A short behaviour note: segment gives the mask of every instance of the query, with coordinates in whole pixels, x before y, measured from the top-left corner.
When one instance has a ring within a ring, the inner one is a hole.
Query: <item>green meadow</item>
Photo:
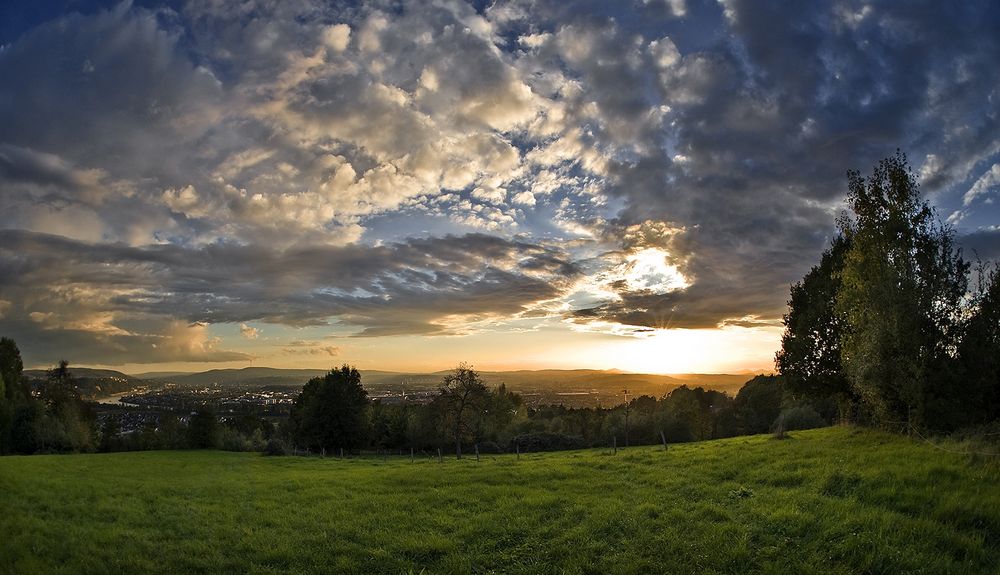
[[[0,458],[0,572],[7,573],[746,573],[1000,573],[1000,473],[993,459],[979,460],[904,437],[855,428],[839,427],[794,433],[786,440],[757,436],[662,447],[635,447],[613,454],[600,450],[483,457],[481,461],[410,457],[327,459],[206,451],[150,452]]]

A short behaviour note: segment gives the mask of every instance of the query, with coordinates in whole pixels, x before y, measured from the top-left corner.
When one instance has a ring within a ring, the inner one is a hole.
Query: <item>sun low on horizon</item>
[[[48,368],[60,361],[133,373],[249,367],[326,368],[347,363],[361,368],[428,373],[467,363],[481,370],[614,369],[635,373],[735,373],[773,371],[791,284],[803,278],[835,234],[847,191],[846,170],[864,170],[899,149],[906,153],[924,195],[967,251],[988,260],[1000,256],[1000,139],[998,41],[989,19],[930,2],[915,10],[852,1],[776,6],[733,1],[535,2],[138,2],[5,3],[0,9],[0,303],[0,335],[16,339],[27,367]],[[946,34],[950,29],[969,29],[966,42]]]

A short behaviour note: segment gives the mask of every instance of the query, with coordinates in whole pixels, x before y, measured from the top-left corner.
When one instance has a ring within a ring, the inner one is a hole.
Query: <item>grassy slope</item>
[[[785,442],[759,436],[670,447],[668,454],[651,447],[633,448],[613,456],[596,451],[493,457],[468,461],[349,460],[263,457],[251,454],[212,452],[157,452],[97,455],[12,457],[0,459],[0,572],[125,573],[156,572],[399,572],[778,573],[997,573],[1000,559],[1000,474],[997,470],[901,437],[845,428],[799,432]]]

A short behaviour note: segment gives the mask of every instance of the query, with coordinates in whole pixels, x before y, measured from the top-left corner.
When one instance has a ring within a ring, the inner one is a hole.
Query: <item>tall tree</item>
[[[5,337],[0,337],[0,377],[5,383],[5,395],[9,400],[13,401],[15,395],[20,391],[21,379],[23,368],[23,364],[17,344],[13,339]]]
[[[188,445],[193,448],[198,449],[217,449],[220,444],[220,429],[217,417],[214,410],[211,406],[203,406],[197,410],[191,415],[188,426]]]
[[[444,377],[439,393],[440,398],[446,410],[446,416],[455,446],[456,458],[461,459],[462,454],[461,449],[462,440],[467,435],[475,431],[484,414],[483,412],[489,399],[489,392],[477,371],[465,364],[461,364],[452,373]]]
[[[4,455],[10,452],[10,436],[13,419],[13,408],[12,401],[7,397],[6,390],[6,383],[4,379],[2,371],[0,371],[0,455]]]
[[[92,411],[81,398],[66,360],[61,360],[56,368],[49,370],[40,391],[40,397],[46,408],[46,414],[39,435],[41,439],[41,448],[62,451],[85,451],[94,449],[94,435],[92,425],[94,418]]]
[[[904,420],[919,427],[927,424],[928,399],[944,393],[942,371],[947,369],[949,358],[954,356],[959,338],[959,303],[966,291],[968,266],[954,246],[952,229],[938,222],[928,204],[920,198],[917,184],[904,155],[900,153],[881,161],[867,179],[855,171],[849,172],[849,204],[855,218],[841,220],[841,233],[850,243],[840,276],[842,284],[836,299],[836,312],[845,318],[849,327],[841,334],[841,356],[843,368],[854,392],[875,417],[883,422]]]
[[[22,378],[23,364],[17,344],[12,338],[0,337],[0,454],[11,453],[14,449],[14,440],[13,436],[16,410],[23,402],[24,396],[22,388]]]
[[[332,370],[323,377],[309,380],[293,404],[290,420],[294,442],[308,449],[327,450],[341,448],[350,450],[362,447],[367,438],[367,427],[366,412],[369,403],[367,394],[361,383],[361,376],[356,368],[344,364],[339,370]]]
[[[853,393],[841,364],[841,342],[845,329],[846,319],[837,311],[835,302],[841,287],[841,274],[850,243],[843,235],[838,235],[823,254],[819,264],[811,269],[801,282],[792,285],[788,313],[783,317],[784,331],[781,348],[777,353],[775,362],[777,369],[784,377],[786,387],[793,395],[820,399],[833,398],[840,406],[842,417],[853,399]]]
[[[977,289],[973,292],[972,312],[966,326],[959,352],[964,395],[967,399],[967,411],[969,423],[981,423],[1000,419],[1000,267],[988,268],[982,265],[978,269]]]

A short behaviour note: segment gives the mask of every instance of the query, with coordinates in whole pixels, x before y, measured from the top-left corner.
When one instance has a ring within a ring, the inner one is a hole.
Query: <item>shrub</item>
[[[493,441],[485,441],[478,444],[478,448],[480,453],[498,454],[503,452],[503,450],[499,444]]]
[[[828,422],[821,417],[811,406],[795,406],[782,411],[771,427],[772,432],[787,431],[811,429],[828,426]]]
[[[551,432],[537,432],[518,435],[513,439],[509,449],[511,451],[515,451],[515,445],[519,446],[522,452],[555,451],[562,450],[581,449],[586,446],[584,439],[579,436],[574,436]]]
[[[282,456],[289,455],[290,449],[286,442],[277,438],[273,438],[268,440],[263,452],[264,455],[273,456]]]
[[[223,428],[221,432],[221,449],[228,451],[236,451],[238,452],[251,451],[253,448],[252,442],[246,437],[234,429],[227,428]]]

